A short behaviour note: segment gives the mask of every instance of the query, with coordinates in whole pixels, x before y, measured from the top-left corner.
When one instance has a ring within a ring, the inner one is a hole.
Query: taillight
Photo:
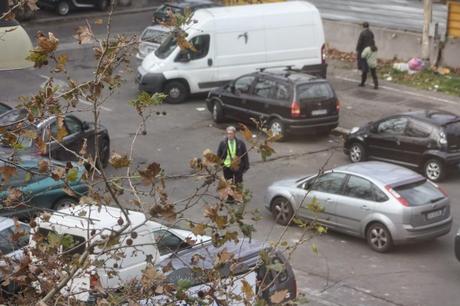
[[[326,63],[326,46],[324,43],[321,48],[321,60],[323,64]]]
[[[340,110],[340,102],[337,98],[336,105],[336,111],[339,112]]]
[[[393,189],[392,190],[391,186],[387,185],[386,187],[385,185],[386,190],[395,198],[404,206],[408,207],[409,206],[409,202],[403,197]]]
[[[90,289],[94,289],[99,286],[99,278],[98,274],[94,271],[92,271],[90,277]]]
[[[300,105],[297,101],[293,101],[291,105],[291,115],[293,118],[297,118],[300,117],[301,113]]]

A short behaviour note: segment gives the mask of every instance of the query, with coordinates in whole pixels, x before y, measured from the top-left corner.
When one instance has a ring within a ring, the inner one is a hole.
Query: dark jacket
[[[243,172],[246,172],[249,168],[249,160],[245,143],[237,138],[235,136],[236,144],[236,154],[239,159],[240,157],[240,166],[239,170]],[[225,160],[227,156],[228,142],[228,138],[226,138],[222,141],[221,141],[218,147],[217,154],[219,158],[223,161]]]
[[[357,43],[356,50],[359,59],[361,56],[361,54],[364,49],[369,46],[371,46],[375,44],[374,39],[374,35],[373,33],[369,28],[365,29],[361,32]]]

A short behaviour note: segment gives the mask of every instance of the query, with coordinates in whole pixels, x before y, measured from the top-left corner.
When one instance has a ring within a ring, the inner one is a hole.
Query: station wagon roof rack
[[[281,66],[274,66],[258,68],[256,69],[259,70],[261,72],[263,72],[268,69],[285,68],[287,69],[285,70],[292,70],[293,65],[283,65]]]

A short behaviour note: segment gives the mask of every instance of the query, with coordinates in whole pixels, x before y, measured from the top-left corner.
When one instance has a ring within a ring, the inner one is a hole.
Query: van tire
[[[223,122],[225,118],[222,106],[220,102],[216,100],[214,100],[212,110],[212,116],[213,120],[215,123],[219,123]]]
[[[170,104],[179,104],[185,101],[185,100],[189,95],[189,90],[188,88],[183,82],[179,81],[169,81],[164,87],[164,93],[167,95],[166,102]]]

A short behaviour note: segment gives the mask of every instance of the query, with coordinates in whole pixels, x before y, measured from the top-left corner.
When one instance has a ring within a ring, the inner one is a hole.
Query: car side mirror
[[[88,123],[89,122],[84,121],[83,120],[82,125],[83,130],[88,130],[90,127]]]

